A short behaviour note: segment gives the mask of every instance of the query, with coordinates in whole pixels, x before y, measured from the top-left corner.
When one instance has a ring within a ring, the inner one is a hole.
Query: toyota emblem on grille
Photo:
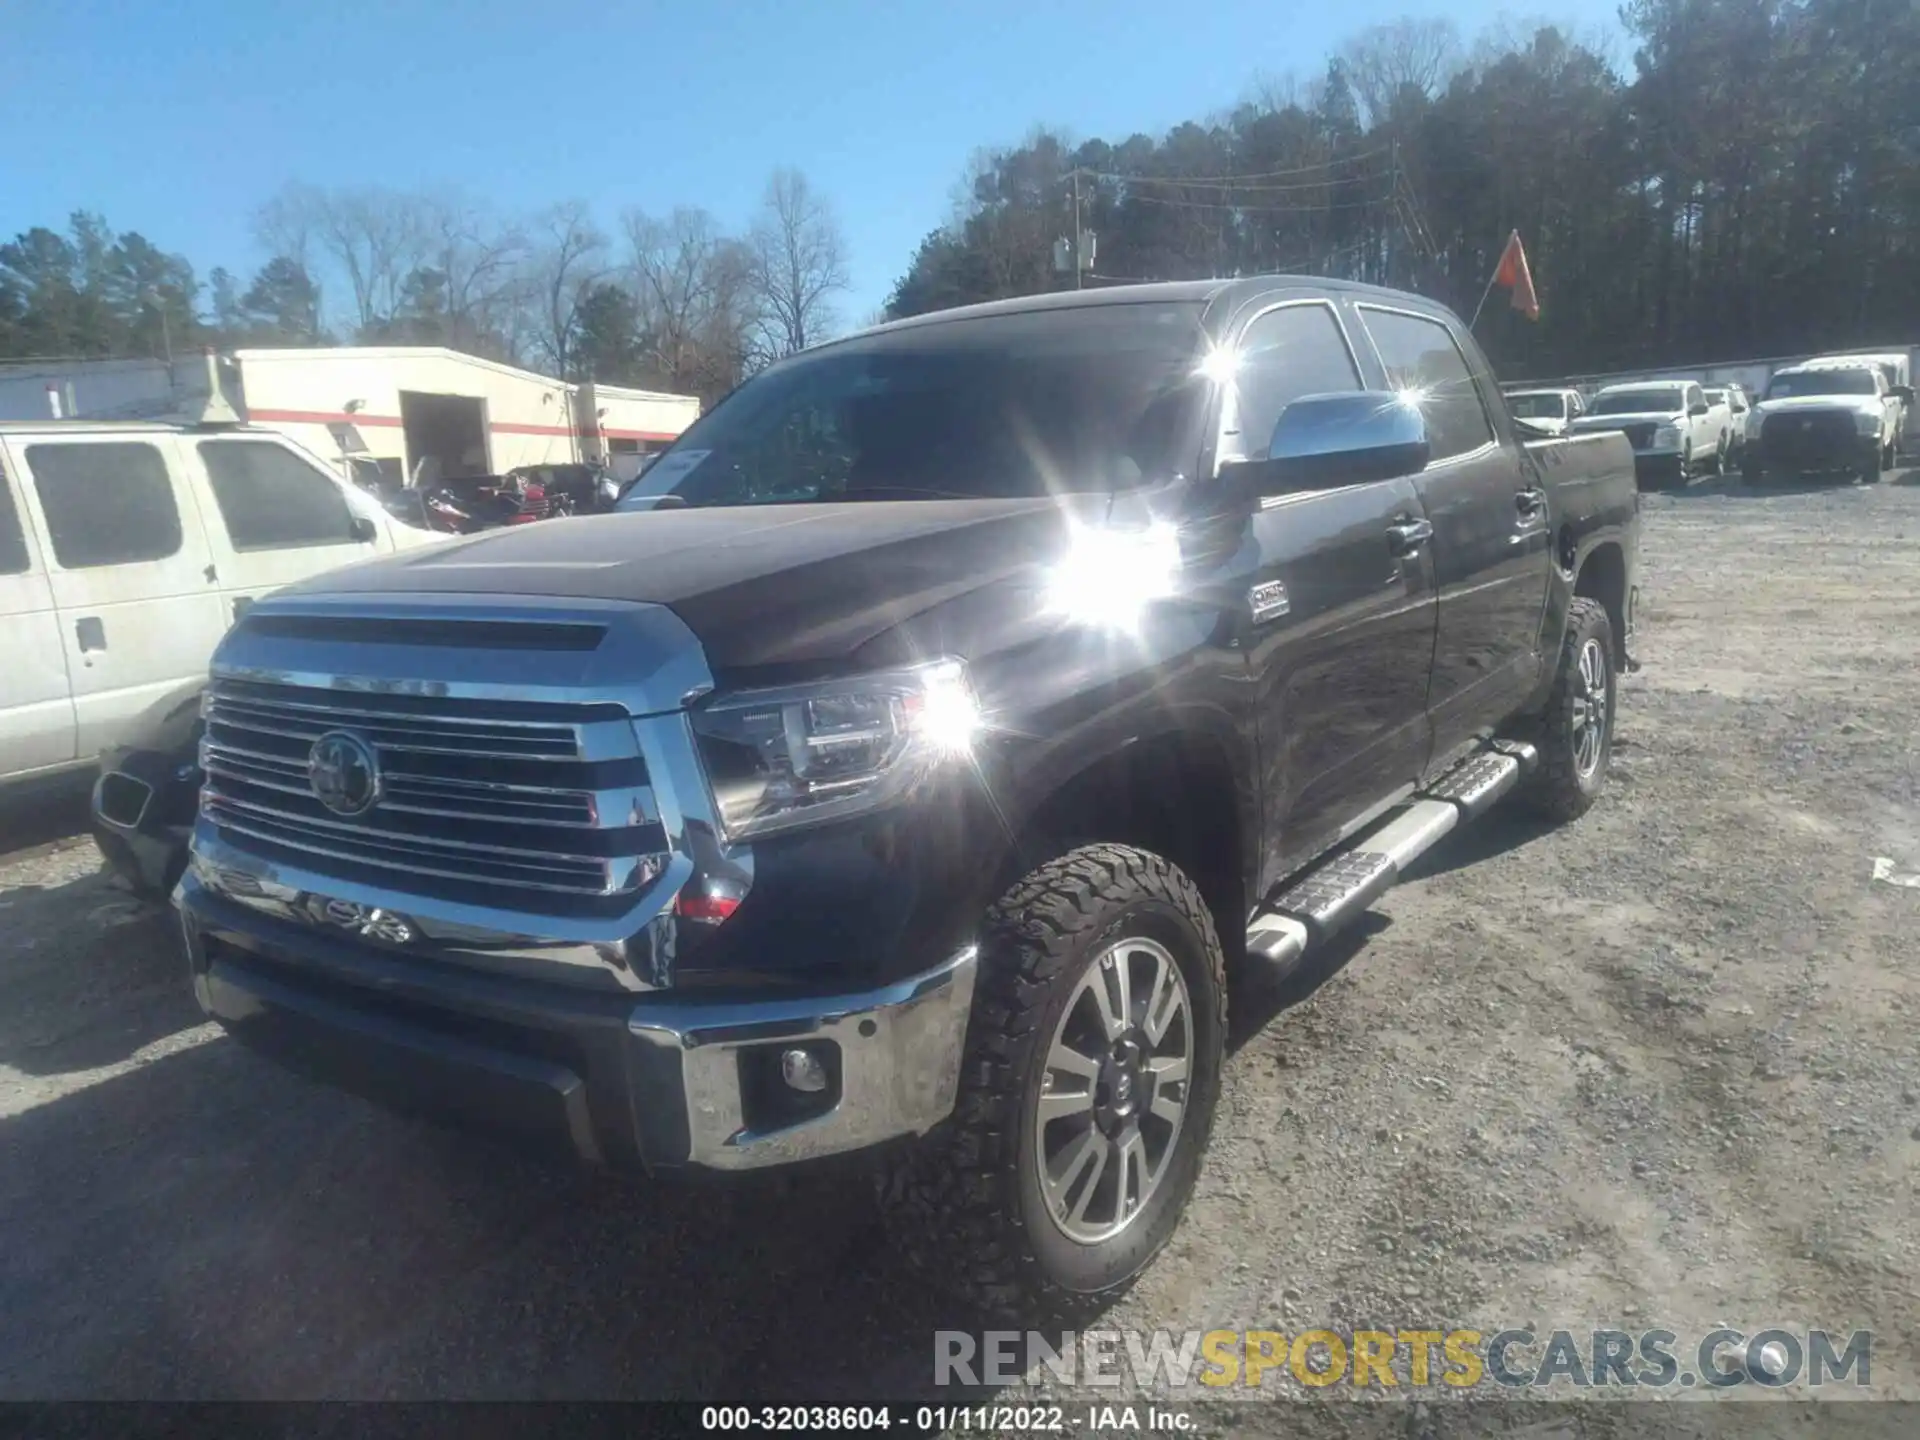
[[[381,795],[381,777],[376,753],[365,741],[347,731],[333,731],[322,735],[313,743],[308,760],[308,776],[313,793],[327,809],[341,816],[357,816],[371,809]]]

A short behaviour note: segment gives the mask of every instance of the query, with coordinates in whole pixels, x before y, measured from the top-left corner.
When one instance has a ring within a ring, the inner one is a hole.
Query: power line
[[[1144,203],[1166,207],[1210,211],[1226,211],[1245,214],[1292,215],[1313,216],[1335,211],[1385,208],[1392,203],[1390,197],[1385,197],[1320,205],[1267,206],[1243,205],[1221,202],[1188,200],[1140,194],[1127,196],[1122,204]]]
[[[1179,183],[1210,183],[1233,184],[1238,182],[1289,178],[1325,170],[1390,153],[1392,148],[1389,144],[1368,150],[1288,169],[1237,174],[1186,177]],[[1127,181],[1169,179],[1174,177],[1135,176],[1112,172],[1083,171],[1099,178]]]
[[[1235,182],[1189,179],[1182,177],[1132,177],[1100,172],[1089,172],[1093,178],[1112,181],[1130,186],[1159,185],[1253,194],[1277,194],[1330,189],[1338,186],[1364,183],[1379,178],[1383,172],[1376,171],[1365,174],[1337,176],[1325,179],[1273,186]]]

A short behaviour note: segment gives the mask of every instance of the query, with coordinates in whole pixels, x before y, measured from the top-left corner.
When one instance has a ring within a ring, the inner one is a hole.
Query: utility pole
[[[1076,167],[1071,176],[1072,190],[1072,250],[1073,270],[1076,290],[1082,288],[1082,270],[1081,239],[1082,233],[1079,180],[1081,171]]]

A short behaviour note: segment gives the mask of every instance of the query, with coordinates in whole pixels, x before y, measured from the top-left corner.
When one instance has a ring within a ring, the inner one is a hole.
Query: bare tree
[[[1458,31],[1451,19],[1404,17],[1389,23],[1372,26],[1360,31],[1340,49],[1340,59],[1366,122],[1372,125],[1386,118],[1396,97],[1409,88],[1432,99],[1461,66],[1461,44]]]
[[[633,288],[639,305],[650,366],[668,388],[709,395],[722,394],[736,382],[747,362],[752,259],[740,242],[727,236],[708,211],[683,207],[661,220],[635,210],[624,218]]]
[[[774,356],[793,353],[828,335],[834,320],[832,298],[849,287],[845,238],[830,205],[797,169],[781,168],[769,180],[760,217],[750,233],[748,244],[759,335]]]
[[[316,239],[320,193],[307,185],[289,184],[255,211],[252,226],[255,238],[271,259],[282,258],[292,261],[314,283],[313,308],[315,329],[323,322],[325,287],[316,262],[319,248]]]
[[[338,281],[352,308],[340,318],[361,337],[416,333],[422,329],[421,307],[432,309],[431,337],[469,349],[499,349],[528,249],[525,237],[514,225],[497,223],[481,206],[456,192],[414,193],[372,188],[332,190],[291,183],[260,208],[255,217],[255,233],[269,251],[296,261],[319,282]]]
[[[443,192],[422,198],[422,228],[430,249],[430,262],[444,291],[449,343],[466,350],[503,352],[499,358],[506,358],[508,317],[515,306],[529,251],[527,236],[517,225],[500,222],[481,205],[456,192]]]
[[[1249,86],[1247,102],[1255,107],[1257,113],[1272,115],[1299,107],[1302,88],[1297,76],[1291,72],[1274,72],[1263,69],[1256,72]]]
[[[533,341],[537,353],[560,378],[571,378],[580,303],[596,281],[604,277],[607,239],[594,225],[585,202],[571,201],[549,209],[533,224],[534,247],[524,273],[527,299],[536,318]]]

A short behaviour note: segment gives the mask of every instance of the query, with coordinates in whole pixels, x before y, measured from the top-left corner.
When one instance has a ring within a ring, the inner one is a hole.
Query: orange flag
[[[1517,229],[1512,232],[1499,262],[1493,283],[1510,289],[1512,308],[1534,321],[1538,321],[1540,308],[1519,234]]]

